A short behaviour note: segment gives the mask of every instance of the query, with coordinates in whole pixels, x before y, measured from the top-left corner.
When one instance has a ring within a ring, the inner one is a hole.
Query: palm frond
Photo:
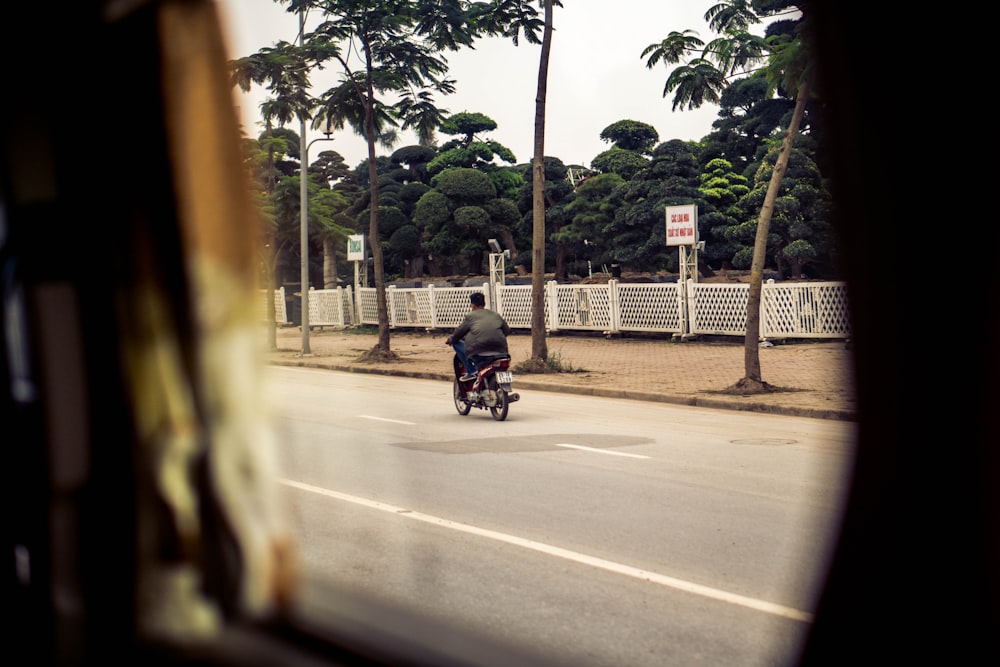
[[[681,32],[673,31],[661,42],[649,45],[641,52],[641,57],[649,56],[645,66],[650,69],[661,62],[665,64],[675,64],[680,62],[690,54],[697,51],[703,44],[694,31],[688,29]]]

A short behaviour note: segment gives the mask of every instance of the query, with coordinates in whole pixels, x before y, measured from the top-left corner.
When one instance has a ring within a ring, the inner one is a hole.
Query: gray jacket
[[[466,356],[470,356],[494,354],[508,354],[506,336],[511,334],[511,329],[504,319],[498,314],[488,309],[478,309],[468,313],[461,324],[454,331],[447,340],[448,344],[452,344],[456,341],[464,339]]]

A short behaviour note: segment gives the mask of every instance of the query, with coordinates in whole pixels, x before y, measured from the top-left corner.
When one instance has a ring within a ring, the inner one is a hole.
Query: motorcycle
[[[453,386],[454,403],[459,414],[464,416],[470,413],[472,407],[484,410],[488,409],[495,420],[502,421],[507,418],[510,403],[518,401],[520,396],[512,391],[513,374],[510,368],[510,355],[495,355],[484,357],[475,379],[463,382],[461,378],[466,372],[457,354],[453,358],[454,381]]]

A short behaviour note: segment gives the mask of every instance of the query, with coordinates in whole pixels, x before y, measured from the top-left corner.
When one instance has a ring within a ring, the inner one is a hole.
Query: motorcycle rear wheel
[[[496,387],[496,400],[495,405],[490,407],[490,411],[494,419],[498,421],[503,421],[507,418],[509,407],[508,393],[497,385]]]
[[[462,397],[462,392],[458,381],[456,378],[453,382],[453,394],[455,406],[458,413],[463,416],[468,415],[471,409],[471,404]]]

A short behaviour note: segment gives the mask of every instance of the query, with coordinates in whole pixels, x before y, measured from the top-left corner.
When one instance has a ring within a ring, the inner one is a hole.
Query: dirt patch
[[[800,390],[775,386],[766,382],[754,380],[749,378],[742,378],[734,384],[724,389],[710,392],[715,394],[745,396],[754,396],[796,391]]]
[[[377,345],[362,354],[357,358],[357,362],[366,363],[390,363],[400,361],[400,356],[391,350],[383,350]]]

